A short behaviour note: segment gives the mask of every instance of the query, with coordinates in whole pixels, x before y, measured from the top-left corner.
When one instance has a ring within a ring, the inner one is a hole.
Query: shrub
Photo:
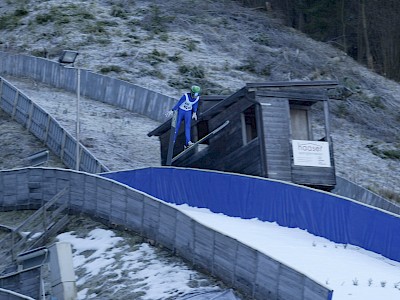
[[[347,106],[345,102],[340,102],[337,106],[335,110],[335,114],[336,113],[338,117],[344,118],[345,116],[349,115],[349,112]]]
[[[172,62],[177,62],[182,60],[182,55],[180,54],[182,54],[180,51],[179,53],[175,53],[174,55],[168,57],[168,61],[169,60]]]
[[[143,77],[146,76],[155,77],[159,79],[163,80],[167,77],[162,73],[162,71],[157,69],[149,70],[147,69],[142,71],[141,74]]]
[[[371,186],[368,186],[367,189],[376,194],[390,201],[400,204],[400,194],[397,193],[390,189],[384,188],[375,187]]]
[[[252,37],[249,38],[252,40],[252,41],[261,45],[268,45],[270,42],[268,36],[265,34],[259,34],[257,35],[256,35]]]
[[[105,26],[100,22],[95,22],[97,23],[88,24],[82,31],[83,33],[92,34],[104,34],[107,32]]]
[[[41,49],[43,50],[35,49],[37,50],[32,50],[31,53],[32,56],[41,57],[47,58],[48,53],[46,49]]]
[[[87,11],[83,8],[77,5],[73,4],[68,4],[64,6],[55,6],[50,9],[48,13],[41,14],[37,15],[35,19],[38,24],[46,24],[50,22],[54,22],[57,24],[63,24],[71,22],[71,20],[92,20],[96,17],[91,13]]]
[[[145,30],[147,30],[155,34],[157,34],[165,32],[169,23],[173,21],[175,17],[162,14],[160,7],[156,5],[151,5],[150,8],[148,15],[143,18],[141,24]]]
[[[16,28],[20,23],[21,18],[29,14],[27,10],[23,8],[20,8],[18,9],[12,13],[4,15],[0,17],[0,30]]]
[[[271,75],[271,67],[269,66],[265,66],[261,68],[258,73],[259,75],[268,77],[269,76]]]
[[[111,44],[111,42],[112,42],[110,38],[106,37],[100,37],[98,38],[94,41],[100,44],[101,45],[105,45],[103,46]]]
[[[169,37],[167,33],[164,33],[160,34],[160,39],[161,41],[166,42],[169,40]]]
[[[385,109],[386,107],[381,97],[379,96],[374,96],[374,97],[367,99],[368,104],[374,109]]]
[[[168,85],[176,89],[186,91],[191,85],[196,84],[201,86],[202,90],[201,94],[204,95],[211,95],[209,94],[217,95],[221,95],[225,94],[228,95],[232,93],[232,91],[228,91],[223,87],[222,86],[215,83],[216,82],[211,82],[205,79],[194,79],[189,77],[181,76],[176,76],[178,77],[173,77],[168,79]]]
[[[385,158],[392,159],[400,159],[400,150],[383,150],[382,153],[383,154]]]
[[[127,52],[125,51],[117,53],[116,52],[116,56],[119,57],[128,57],[129,56]]]
[[[103,67],[99,70],[101,74],[102,73],[104,74],[107,73],[114,72],[119,73],[123,71],[123,70],[120,66],[114,65],[110,65],[112,66],[107,66]]]
[[[179,67],[179,73],[188,77],[193,78],[205,78],[205,72],[203,67],[201,66],[195,66],[191,67],[184,65],[183,65]]]
[[[14,12],[14,16],[18,17],[22,17],[28,15],[28,11],[24,8],[20,8],[18,9]]]
[[[109,20],[99,20],[101,21],[97,21],[96,24],[97,26],[106,27],[114,27],[118,26],[118,22]]]
[[[383,159],[400,159],[400,150],[396,149],[381,149],[376,145],[367,145],[366,147],[376,156],[377,156]]]
[[[157,49],[154,49],[152,52],[147,55],[146,60],[149,64],[153,66],[165,61],[165,59],[167,55],[166,53],[162,51],[158,51]]]
[[[46,24],[50,22],[53,22],[55,17],[53,14],[49,13],[45,14],[40,14],[35,17],[36,22],[40,25]]]
[[[118,17],[124,19],[126,19],[128,15],[127,14],[126,10],[121,6],[113,5],[111,9],[110,15],[114,17]]]
[[[71,20],[70,19],[68,16],[63,16],[59,18],[58,17],[55,21],[55,24],[59,25],[66,24],[70,23]]]
[[[235,67],[236,70],[252,73],[256,73],[256,61],[253,59],[249,58],[243,63],[245,64],[240,65]]]
[[[196,50],[198,42],[193,40],[189,40],[185,45],[185,46],[188,50],[189,51],[191,52]]]

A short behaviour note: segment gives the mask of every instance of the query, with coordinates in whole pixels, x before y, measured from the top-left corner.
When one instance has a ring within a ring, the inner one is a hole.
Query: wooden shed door
[[[290,111],[291,135],[291,138],[295,140],[309,140],[311,139],[310,126],[308,115],[308,109],[292,108],[291,106]]]
[[[267,174],[269,178],[277,179],[287,181],[291,181],[291,155],[289,113],[289,102],[287,99],[267,97],[263,97],[259,96],[257,99],[260,103],[262,107],[263,130],[264,134],[264,140],[266,155]]]

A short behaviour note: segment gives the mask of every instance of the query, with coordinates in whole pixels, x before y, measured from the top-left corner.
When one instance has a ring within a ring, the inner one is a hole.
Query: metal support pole
[[[80,163],[80,69],[78,66],[77,71],[77,93],[76,112],[76,167],[75,169],[79,171]]]
[[[74,63],[79,52],[75,51],[68,50],[64,50],[59,58],[59,63],[64,66],[72,64],[71,70],[72,69],[76,69],[77,75],[77,83],[76,87],[77,92],[76,111],[76,150],[75,169],[78,170],[80,169],[80,115],[80,71],[81,71],[79,67],[75,68]]]
[[[176,109],[173,113],[173,118],[172,116],[171,123],[170,136],[168,149],[166,161],[165,165],[169,167],[172,163],[173,154],[174,150],[174,137],[176,128],[177,116],[177,111]]]

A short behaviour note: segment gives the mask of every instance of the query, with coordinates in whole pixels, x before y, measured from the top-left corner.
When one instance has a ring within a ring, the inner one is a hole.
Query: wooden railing
[[[68,222],[68,201],[60,201],[63,197],[67,195],[69,188],[65,187],[48,202],[26,219],[25,221],[15,228],[12,228],[10,233],[5,236],[0,242],[1,247],[0,258],[0,262],[10,263],[16,260],[18,255],[22,252],[38,247],[43,246],[48,239],[49,238],[64,228]]]

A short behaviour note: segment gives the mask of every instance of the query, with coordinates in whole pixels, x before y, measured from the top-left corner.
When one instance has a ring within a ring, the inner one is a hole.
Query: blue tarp
[[[257,218],[264,221],[275,222],[282,226],[303,229],[315,235],[324,237],[334,242],[355,245],[400,262],[400,217],[366,205],[327,193],[291,184],[250,176],[222,172],[180,168],[160,167],[107,173],[102,176],[115,180],[167,202],[178,204],[187,204],[194,207],[208,208],[213,212],[246,219]]]

